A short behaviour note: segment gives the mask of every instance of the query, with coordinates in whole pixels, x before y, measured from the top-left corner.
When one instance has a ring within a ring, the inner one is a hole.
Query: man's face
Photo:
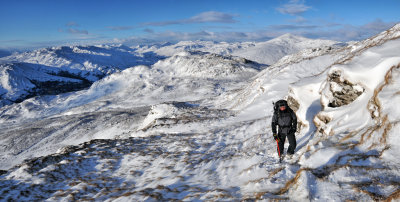
[[[287,108],[284,106],[280,106],[279,110],[280,109],[282,111],[283,111]]]

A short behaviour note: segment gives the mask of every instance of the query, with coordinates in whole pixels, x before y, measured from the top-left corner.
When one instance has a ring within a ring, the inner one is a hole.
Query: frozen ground
[[[281,199],[299,201],[339,201],[352,200],[363,201],[400,199],[400,161],[396,158],[399,151],[399,109],[396,105],[400,100],[399,86],[400,62],[400,25],[391,29],[367,40],[344,47],[322,47],[318,49],[310,49],[282,58],[273,65],[266,67],[240,58],[207,53],[191,52],[177,53],[153,65],[132,67],[98,81],[87,90],[54,96],[35,97],[20,103],[1,108],[1,163],[3,171],[0,177],[0,200],[89,200],[94,199],[103,201],[216,200],[264,200]],[[276,144],[272,138],[270,124],[272,112],[272,101],[286,97],[299,118],[299,127],[296,136],[298,145],[295,155],[281,164],[277,161]]]

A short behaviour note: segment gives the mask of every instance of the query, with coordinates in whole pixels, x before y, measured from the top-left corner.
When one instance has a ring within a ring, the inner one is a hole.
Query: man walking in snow
[[[287,152],[288,155],[293,155],[296,147],[296,143],[295,134],[297,127],[297,119],[296,115],[288,105],[286,100],[280,100],[275,103],[274,112],[272,120],[272,131],[274,139],[277,141],[278,148],[277,148],[280,158],[280,162],[283,157],[285,138],[287,137],[289,142],[289,146]],[[277,125],[278,127],[278,134],[277,131]]]

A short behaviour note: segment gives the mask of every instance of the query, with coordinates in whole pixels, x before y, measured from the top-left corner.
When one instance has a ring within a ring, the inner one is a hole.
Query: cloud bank
[[[69,27],[78,27],[79,25],[79,24],[73,21],[71,21],[67,23],[66,26]]]
[[[67,33],[74,34],[80,34],[87,35],[89,34],[87,30],[82,30],[71,28],[70,28],[66,30]]]
[[[109,26],[105,28],[115,31],[117,31],[130,30],[135,28],[135,26]]]
[[[288,2],[290,3],[285,4],[280,7],[277,8],[278,11],[283,14],[298,15],[303,13],[312,8],[311,7],[306,5],[305,5],[304,1],[296,0],[292,0]]]
[[[206,23],[234,23],[238,21],[234,20],[235,15],[220,12],[212,11],[207,11],[209,12],[204,12],[192,17],[191,18],[178,20],[170,21],[150,22],[142,23],[142,26],[163,26],[179,24],[185,24]]]
[[[182,32],[172,31],[156,32],[153,30],[145,30],[146,34],[144,37],[134,37],[126,39],[118,39],[118,43],[125,43],[129,45],[138,44],[145,42],[176,42],[184,40],[202,40],[221,41],[232,42],[255,41],[265,41],[279,36],[284,34],[289,33],[310,38],[317,38],[334,40],[342,42],[363,40],[390,28],[397,23],[391,22],[384,22],[379,19],[361,26],[357,26],[342,24],[332,23],[324,25],[302,25],[304,24],[296,25],[290,24],[272,25],[260,30],[246,32],[234,31],[230,31],[214,32],[205,30],[196,32]]]

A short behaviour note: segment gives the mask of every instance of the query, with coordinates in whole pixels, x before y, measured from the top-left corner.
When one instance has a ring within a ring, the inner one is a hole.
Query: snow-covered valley
[[[369,39],[344,46],[332,41],[314,40],[288,35],[267,42],[219,43],[202,41],[139,47],[111,46],[60,47],[15,54],[0,59],[1,80],[0,137],[0,199],[21,201],[40,200],[58,201],[63,200],[133,201],[194,200],[228,201],[245,200],[346,201],[400,200],[400,162],[396,155],[400,153],[399,125],[400,111],[396,104],[400,101],[400,24]],[[286,98],[298,117],[297,146],[295,155],[279,164],[276,144],[271,133],[272,102]],[[90,84],[50,95],[45,91],[33,91],[39,88],[32,81],[62,81],[69,85],[86,81]],[[36,96],[25,96],[34,92]]]

